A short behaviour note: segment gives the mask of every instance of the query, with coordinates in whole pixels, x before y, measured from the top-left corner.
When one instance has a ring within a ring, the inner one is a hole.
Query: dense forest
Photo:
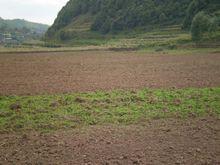
[[[102,34],[105,34],[110,32],[121,31],[137,27],[144,26],[154,26],[158,25],[161,26],[172,25],[177,24],[182,25],[183,29],[190,29],[194,18],[199,12],[203,11],[206,16],[210,17],[209,21],[210,20],[214,21],[216,26],[219,26],[220,10],[220,0],[180,0],[182,1],[174,0],[108,0],[70,0],[66,5],[59,13],[53,25],[46,34],[47,38],[53,38],[59,36],[59,34],[63,34],[63,29],[73,23],[78,18],[83,15],[91,15],[90,20],[91,22],[89,30],[92,31],[96,31]]]

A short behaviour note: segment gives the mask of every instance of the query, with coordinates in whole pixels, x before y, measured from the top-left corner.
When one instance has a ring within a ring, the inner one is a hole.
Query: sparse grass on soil
[[[0,131],[2,132],[35,130],[38,131],[48,131],[69,128],[73,128],[91,125],[114,124],[132,124],[144,122],[150,119],[155,119],[171,117],[178,117],[183,118],[190,117],[194,117],[206,115],[220,115],[220,88],[205,88],[201,89],[192,88],[188,89],[169,89],[165,90],[155,89],[146,89],[135,91],[129,91],[117,90],[109,92],[103,92],[101,91],[95,92],[52,95],[24,96],[0,96]]]

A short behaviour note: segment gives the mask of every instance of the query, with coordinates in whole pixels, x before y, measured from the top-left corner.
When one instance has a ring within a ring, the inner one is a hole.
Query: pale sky
[[[47,24],[51,25],[56,17],[61,8],[66,4],[68,0],[0,0],[0,16],[4,19],[16,19],[14,18],[24,19],[29,21]]]

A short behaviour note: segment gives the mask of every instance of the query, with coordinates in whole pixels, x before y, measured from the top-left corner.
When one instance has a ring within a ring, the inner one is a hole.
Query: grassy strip
[[[21,131],[25,130],[47,131],[68,128],[73,128],[81,126],[112,123],[115,124],[131,124],[143,122],[149,119],[172,117],[182,117],[207,115],[208,114],[220,115],[220,88],[207,88],[203,89],[169,89],[165,90],[155,89],[146,89],[135,91],[123,91],[119,90],[108,92],[97,91],[99,92],[84,93],[62,94],[56,95],[30,96],[0,96],[0,131]]]
[[[87,31],[83,33],[81,31],[77,32],[74,32],[74,35],[79,35],[78,37],[74,36],[72,40],[48,42],[36,41],[31,41],[27,43],[23,43],[22,45],[9,45],[6,47],[0,46],[0,54],[9,53],[14,53],[45,52],[66,52],[100,50],[115,50],[119,51],[132,50],[136,50],[144,52],[153,53],[181,54],[205,53],[220,52],[220,48],[219,47],[220,43],[219,39],[215,39],[207,38],[198,43],[194,43],[191,39],[190,33],[182,30],[180,26],[172,26],[170,27],[157,28],[152,30],[146,29],[137,29],[135,30],[122,32],[117,34],[109,34],[104,36],[96,33]],[[215,35],[216,36],[220,36],[220,32]]]
[[[38,47],[7,47],[0,47],[0,54],[17,53],[44,53],[61,52],[70,52],[83,51],[87,51],[104,50],[108,50],[107,48],[95,46],[86,46],[84,47],[64,47],[54,48]]]
[[[205,54],[203,55],[211,54],[220,53],[220,48],[185,48],[169,49],[163,48],[157,49],[153,49],[147,48],[145,49],[140,50],[137,52],[148,54],[160,54],[177,55],[190,55]]]

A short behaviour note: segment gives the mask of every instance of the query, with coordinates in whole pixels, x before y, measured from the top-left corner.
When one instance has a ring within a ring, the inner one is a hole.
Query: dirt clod
[[[199,153],[202,151],[200,150],[202,149],[198,148],[195,150]]]
[[[52,102],[50,105],[50,107],[55,108],[59,106],[59,103],[57,102]]]
[[[86,101],[84,99],[77,97],[76,99],[75,97],[75,102],[80,103],[84,103]]]
[[[21,109],[21,105],[18,103],[13,103],[15,104],[11,104],[10,107],[11,110],[20,110]]]

